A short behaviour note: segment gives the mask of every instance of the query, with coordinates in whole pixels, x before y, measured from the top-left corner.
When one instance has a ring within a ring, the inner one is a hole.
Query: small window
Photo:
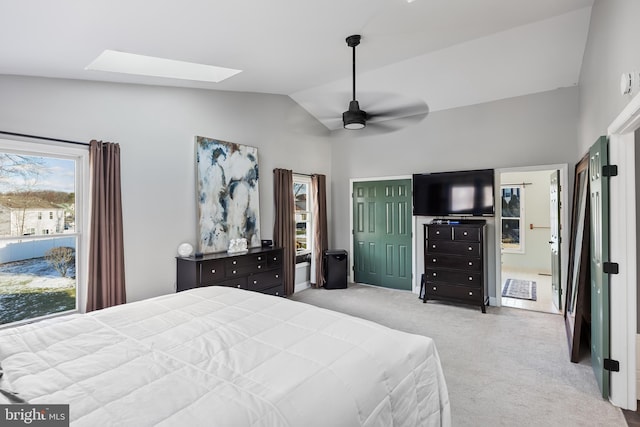
[[[310,193],[311,181],[309,177],[298,175],[294,175],[293,179],[294,205],[295,228],[296,244],[296,255],[302,255],[311,253],[312,243],[312,220]]]
[[[53,212],[50,211],[49,214],[49,219],[52,220],[53,218]]]
[[[502,186],[501,191],[502,213],[501,218],[502,240],[502,248],[503,252],[524,253],[524,231],[523,227],[524,221],[524,186]]]
[[[38,212],[38,216],[37,218],[38,220],[42,220],[42,212]]]

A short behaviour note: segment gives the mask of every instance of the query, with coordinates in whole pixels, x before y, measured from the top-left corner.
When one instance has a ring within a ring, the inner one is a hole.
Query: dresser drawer
[[[459,271],[460,270],[433,269],[427,268],[425,276],[425,280],[428,282],[437,282],[451,284],[474,287],[481,287],[482,277],[480,273]]]
[[[452,240],[452,235],[451,226],[447,225],[430,225],[428,228],[428,234],[427,238],[430,240]]]
[[[220,282],[215,284],[216,286],[220,286],[233,287],[241,289],[248,289],[247,282],[247,277],[237,277],[237,278]]]
[[[435,253],[450,254],[473,257],[480,257],[481,253],[481,246],[479,242],[466,242],[450,241],[428,240],[426,247],[427,254]]]
[[[259,291],[278,285],[282,284],[281,273],[279,269],[275,271],[270,271],[263,273],[256,274],[249,276],[248,281],[248,290],[254,290]]]
[[[248,262],[244,259],[230,260],[225,261],[225,272],[226,277],[234,277],[263,271],[267,269],[267,264],[266,257],[262,255],[263,261],[257,261],[254,256]]]
[[[429,254],[425,258],[427,268],[445,268],[458,269],[466,271],[478,272],[482,272],[482,266],[481,259],[461,256],[444,255],[434,254]]]
[[[223,260],[206,260],[201,263],[201,285],[206,285],[210,283],[224,279],[225,275],[225,265]]]
[[[480,228],[474,227],[456,226],[458,227],[453,227],[453,239],[459,241],[467,241],[480,242],[480,235],[481,231]]]
[[[274,251],[267,254],[266,253],[267,264],[269,268],[279,266],[282,264],[282,251],[278,250],[279,251]]]
[[[260,292],[266,294],[277,296],[284,296],[284,285],[280,285],[276,286],[261,290]]]
[[[427,297],[452,299],[481,304],[483,303],[483,298],[481,289],[465,287],[463,286],[448,285],[433,283],[429,283],[426,288],[427,292]]]

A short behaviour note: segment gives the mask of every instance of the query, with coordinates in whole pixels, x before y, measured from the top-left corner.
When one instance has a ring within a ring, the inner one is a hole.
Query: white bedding
[[[83,315],[73,315],[0,331],[0,362],[3,369],[2,388],[16,392],[29,403],[69,403],[72,425],[85,426],[117,425],[124,426],[321,426],[446,426],[451,424],[447,389],[434,343],[431,339],[390,329],[371,322],[281,298],[232,288],[212,286],[127,304]]]

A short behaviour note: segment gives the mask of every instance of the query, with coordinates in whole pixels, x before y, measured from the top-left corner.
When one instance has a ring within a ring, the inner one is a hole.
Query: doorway
[[[499,245],[499,288],[495,291],[501,306],[558,314],[562,314],[563,285],[561,254],[562,214],[560,207],[562,198],[560,170],[555,166],[537,167],[505,170],[498,173],[498,187],[496,227]]]

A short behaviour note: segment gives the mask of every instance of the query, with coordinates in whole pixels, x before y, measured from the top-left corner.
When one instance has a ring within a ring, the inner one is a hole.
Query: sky
[[[32,179],[28,186],[30,190],[49,190],[65,192],[75,192],[75,164],[74,160],[35,156],[24,156],[32,158],[39,159],[44,163],[39,169],[40,173],[37,179]],[[4,192],[16,190],[24,189],[27,183],[20,175],[3,174],[0,168],[0,192]],[[0,153],[0,157],[4,154],[5,153]]]

